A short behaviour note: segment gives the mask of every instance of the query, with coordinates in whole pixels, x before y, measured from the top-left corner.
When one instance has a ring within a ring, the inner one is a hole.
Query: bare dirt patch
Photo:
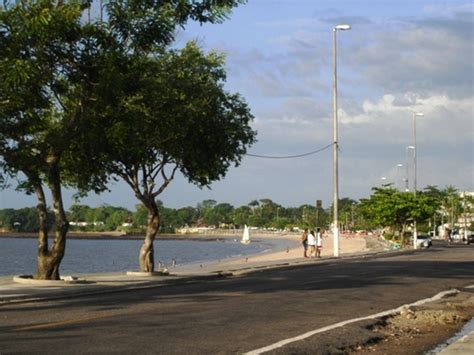
[[[366,327],[373,335],[364,342],[342,349],[342,353],[353,354],[421,354],[431,350],[451,337],[463,327],[465,323],[474,317],[474,295],[469,292],[462,292],[454,296],[420,306],[405,308],[399,314],[381,319],[375,323]]]

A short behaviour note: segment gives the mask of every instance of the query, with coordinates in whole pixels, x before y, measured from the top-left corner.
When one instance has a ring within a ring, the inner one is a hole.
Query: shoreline
[[[157,234],[155,240],[185,240],[208,241],[214,241],[220,239],[240,239],[242,232],[241,230],[236,230],[236,232],[223,231],[219,230],[214,233],[192,234],[170,234],[172,233]],[[67,239],[108,240],[143,240],[145,235],[143,234],[126,234],[122,232],[67,232]],[[0,232],[0,239],[4,238],[17,239],[38,239],[38,233],[34,232]],[[271,238],[280,239],[282,236],[284,239],[298,236],[297,234],[261,232],[251,233],[252,238]]]
[[[205,260],[179,264],[174,267],[167,265],[162,265],[170,271],[168,272],[181,274],[190,273],[201,272],[205,270],[212,271],[236,268],[249,267],[257,264],[274,263],[296,261],[308,261],[317,259],[304,258],[303,253],[303,248],[298,234],[279,233],[252,233],[251,238],[252,242],[263,244],[269,246],[264,250],[253,254],[232,256],[220,259],[217,257],[211,260]],[[160,235],[154,240],[199,241],[240,240],[240,234],[217,235]],[[374,248],[368,248],[366,239],[362,237],[340,237],[340,255],[351,254],[371,250]],[[69,239],[100,240],[143,240],[143,236],[121,236],[115,235],[103,237],[104,233],[70,233]],[[327,258],[332,256],[333,250],[333,242],[331,234],[323,237],[323,246],[321,254],[321,258]],[[36,239],[36,233],[0,233],[0,238],[26,239]],[[112,270],[105,273],[121,273],[121,271],[114,271]],[[75,274],[83,274],[79,269]],[[99,272],[96,274],[101,274],[104,272]]]

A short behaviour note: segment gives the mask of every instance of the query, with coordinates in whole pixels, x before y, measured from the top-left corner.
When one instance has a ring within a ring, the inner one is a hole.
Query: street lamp
[[[400,163],[396,165],[396,186],[395,186],[398,190],[399,186],[399,182],[400,176],[399,171],[402,167],[403,169],[403,164]]]
[[[420,117],[424,116],[424,114],[420,112],[413,112],[414,133],[414,193],[416,197],[417,185],[417,162],[416,135],[416,117]]]
[[[406,159],[405,182],[405,192],[409,192],[409,170],[408,151],[411,149],[413,149],[414,151],[415,147],[413,146],[407,146],[406,149]]]
[[[351,229],[353,232],[354,226],[354,210],[355,202],[352,202],[351,207]]]
[[[413,116],[414,138],[414,147],[413,151],[414,153],[413,157],[414,161],[414,195],[416,199],[417,187],[417,159],[416,138],[416,117],[420,117],[424,116],[424,114],[420,112],[413,112]],[[417,222],[415,217],[414,222],[413,241],[414,245],[414,249],[417,249]]]
[[[333,252],[335,257],[339,257],[339,243],[338,210],[338,194],[339,196],[338,187],[338,123],[337,100],[337,56],[336,35],[338,30],[342,31],[351,29],[351,26],[347,24],[338,24],[333,29],[333,104],[333,174]]]

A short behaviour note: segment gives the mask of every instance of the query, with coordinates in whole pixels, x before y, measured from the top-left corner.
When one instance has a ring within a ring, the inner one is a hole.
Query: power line
[[[247,153],[246,155],[252,157],[260,158],[273,159],[287,159],[298,158],[307,156],[321,152],[325,150],[334,145],[334,143],[330,143],[324,147],[310,152],[297,155],[285,156],[274,156],[260,155]]]

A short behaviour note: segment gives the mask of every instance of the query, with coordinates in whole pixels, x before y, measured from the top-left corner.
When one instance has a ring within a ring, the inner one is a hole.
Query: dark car
[[[467,244],[474,244],[474,234],[472,233],[468,235],[467,238]]]

